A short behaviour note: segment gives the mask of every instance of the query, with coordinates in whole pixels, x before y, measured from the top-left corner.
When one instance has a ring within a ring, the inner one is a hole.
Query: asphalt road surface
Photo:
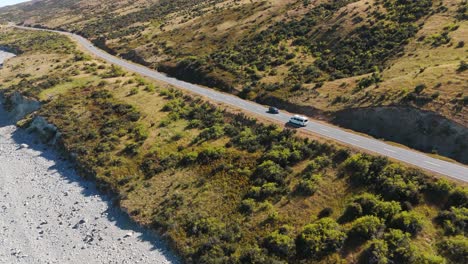
[[[423,153],[412,150],[391,145],[379,140],[368,137],[358,135],[337,127],[312,120],[310,120],[308,126],[300,129],[307,130],[324,137],[334,140],[381,155],[386,156],[423,169],[466,182],[468,182],[468,167],[460,164],[449,162],[434,158]],[[282,113],[275,115],[269,114],[265,106],[228,94],[179,80],[143,66],[129,62],[111,55],[99,49],[86,39],[78,35],[66,32],[47,30],[67,35],[74,39],[88,51],[98,57],[106,61],[120,66],[126,69],[140,74],[175,86],[203,96],[211,100],[227,104],[255,114],[260,115],[272,120],[287,123],[292,114]],[[32,28],[17,26],[17,28],[32,30],[43,30]]]

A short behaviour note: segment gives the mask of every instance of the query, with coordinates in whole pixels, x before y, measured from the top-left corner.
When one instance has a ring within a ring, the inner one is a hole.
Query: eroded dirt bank
[[[451,158],[466,164],[468,163],[468,128],[456,123],[437,114],[412,108],[404,107],[378,107],[374,108],[366,108],[342,111],[336,114],[333,122],[340,126],[368,134],[375,137],[403,144],[415,149],[431,153],[432,152]]]

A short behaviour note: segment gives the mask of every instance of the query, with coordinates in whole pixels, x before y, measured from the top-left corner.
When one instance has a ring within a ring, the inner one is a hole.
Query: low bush
[[[268,182],[274,182],[283,185],[285,181],[286,171],[278,164],[270,160],[269,160],[262,162],[257,168],[254,173],[253,176],[254,181],[260,184]]]
[[[391,227],[400,229],[401,230],[405,232],[407,232],[414,236],[418,234],[422,229],[423,227],[423,217],[420,215],[414,212],[409,212],[405,211],[398,214],[392,219],[391,223]]]
[[[376,216],[382,219],[386,222],[390,221],[396,214],[400,213],[402,209],[400,204],[395,201],[386,202],[381,200],[380,197],[374,195],[369,193],[364,193],[353,198],[346,208],[342,218],[343,221],[348,221],[353,220],[361,216],[367,215],[371,215]]]
[[[457,68],[457,72],[459,72],[460,73],[465,71],[468,70],[468,63],[464,62],[466,61],[461,61],[459,67]]]
[[[468,239],[464,236],[459,235],[454,237],[448,238],[438,243],[438,247],[441,254],[447,257],[453,263],[468,263]]]
[[[355,220],[352,224],[352,226],[350,230],[349,229],[348,237],[353,237],[361,239],[365,239],[365,240],[373,238],[377,233],[380,230],[384,228],[384,226],[382,222],[378,217],[372,216],[364,216]]]
[[[452,207],[448,210],[440,212],[436,219],[439,224],[444,228],[446,234],[451,235],[456,235],[460,234],[464,235],[468,235],[468,208],[462,207],[463,208]]]
[[[360,257],[360,263],[373,264],[385,264],[389,263],[389,251],[387,243],[384,241],[379,239],[375,239],[371,241],[371,242],[363,252]]]
[[[256,203],[254,199],[248,198],[243,200],[242,201],[240,205],[239,210],[239,211],[244,214],[250,215],[251,214],[255,211],[256,205]]]
[[[280,231],[274,231],[267,236],[264,241],[264,245],[268,250],[270,253],[283,257],[293,256],[295,254],[294,250],[295,246],[295,242],[293,238],[292,238],[288,235],[283,233]]]
[[[297,252],[301,257],[308,258],[318,259],[335,252],[339,250],[343,245],[346,235],[341,229],[341,228],[332,218],[323,218],[313,223],[305,226],[301,233],[297,236],[296,243]]]
[[[454,189],[449,196],[447,204],[448,207],[454,206],[455,207],[468,207],[468,188],[458,187]]]
[[[314,175],[309,179],[301,179],[299,183],[296,185],[295,189],[296,193],[301,195],[308,196],[312,195],[318,190],[320,181],[322,180],[322,175],[318,174],[315,175]]]
[[[198,152],[192,151],[183,155],[182,159],[181,160],[181,164],[185,166],[193,164],[197,161],[198,157]]]
[[[197,162],[201,164],[208,164],[223,157],[225,153],[226,152],[224,148],[207,147],[198,153]]]
[[[217,139],[223,136],[224,134],[224,127],[220,125],[216,125],[209,128],[204,129],[197,137],[194,141],[197,142],[207,141],[210,140]]]

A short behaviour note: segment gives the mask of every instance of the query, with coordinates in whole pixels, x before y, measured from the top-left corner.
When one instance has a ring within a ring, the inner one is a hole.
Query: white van
[[[307,126],[308,122],[308,118],[307,118],[303,116],[295,115],[289,119],[289,122],[296,125],[304,127]]]

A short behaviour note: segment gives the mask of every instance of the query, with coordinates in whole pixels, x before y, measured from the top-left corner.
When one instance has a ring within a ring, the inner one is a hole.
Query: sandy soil
[[[113,206],[110,198],[99,194],[94,184],[79,177],[70,164],[60,158],[52,148],[35,142],[34,136],[16,128],[8,118],[0,103],[0,263],[178,263],[179,261],[159,237],[133,223],[123,212]]]

